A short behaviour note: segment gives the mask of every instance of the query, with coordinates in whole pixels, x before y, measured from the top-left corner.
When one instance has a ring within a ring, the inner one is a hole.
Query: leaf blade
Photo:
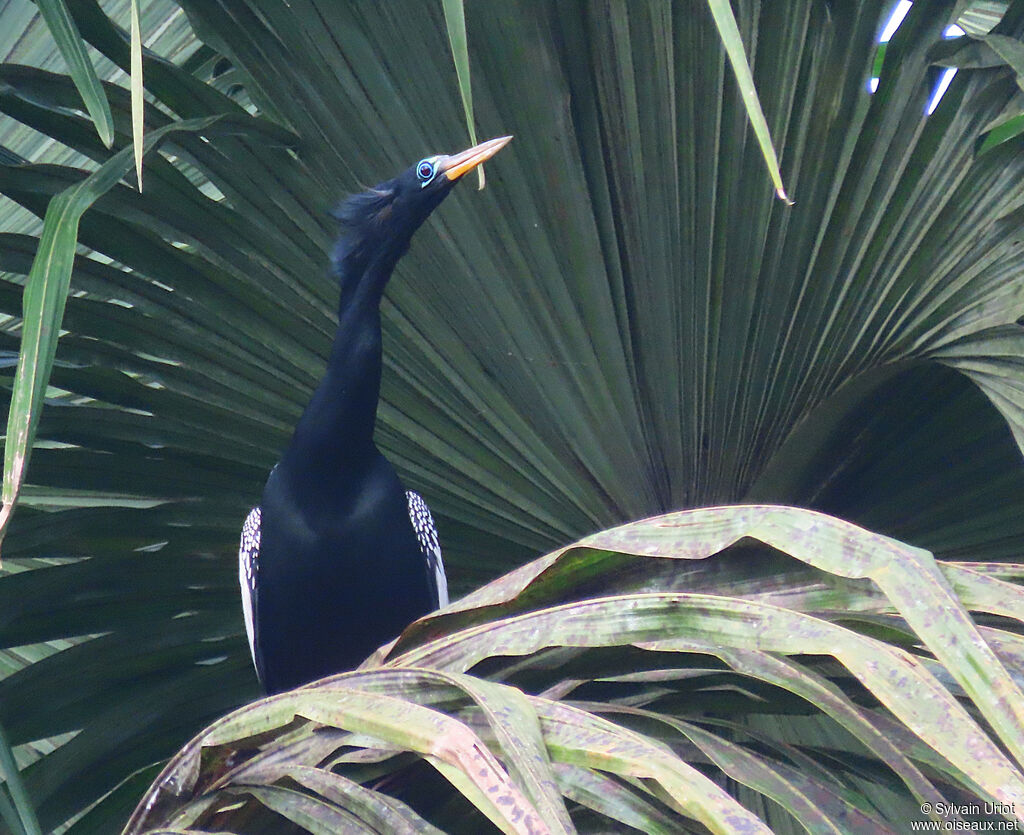
[[[144,149],[144,86],[142,52],[143,48],[139,6],[140,0],[131,0],[131,49],[130,61],[131,69],[130,76],[133,144],[137,185],[140,192],[142,191],[142,172]]]
[[[71,75],[101,139],[107,148],[113,146],[114,134],[112,117],[107,99],[77,28],[68,10],[65,0],[38,0],[37,4],[68,66]]]
[[[471,145],[477,144],[472,95],[468,42],[465,18],[464,0],[442,0],[444,14],[449,42],[455,67]],[[480,164],[477,168],[478,176],[478,189],[483,189],[485,184],[484,166]]]
[[[789,205],[794,204],[787,195],[783,184],[777,156],[771,138],[769,129],[757,95],[749,65],[745,53],[740,32],[728,0],[708,0],[708,6],[713,16],[721,39],[728,56],[752,126],[778,197]]]

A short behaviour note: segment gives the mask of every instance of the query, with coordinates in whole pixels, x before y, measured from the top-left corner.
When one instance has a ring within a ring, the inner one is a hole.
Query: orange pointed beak
[[[455,181],[493,156],[507,144],[514,137],[510,136],[504,136],[484,142],[455,155],[443,159],[440,164],[442,172],[450,181]]]

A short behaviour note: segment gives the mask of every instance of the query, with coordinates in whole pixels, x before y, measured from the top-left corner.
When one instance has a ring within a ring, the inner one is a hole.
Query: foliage
[[[515,134],[482,193],[459,189],[419,235],[389,289],[385,312],[386,370],[377,439],[408,482],[431,502],[457,592],[463,593],[540,553],[625,521],[686,507],[756,500],[817,508],[929,550],[946,563],[1017,561],[1024,536],[1022,289],[1022,154],[1019,136],[976,155],[991,126],[1020,114],[1017,75],[1003,62],[969,60],[972,43],[939,43],[955,3],[916,4],[887,48],[877,94],[865,90],[886,2],[733,4],[793,207],[776,202],[710,14],[686,4],[519,2],[466,7],[480,136]],[[104,833],[125,819],[162,761],[195,731],[256,695],[239,614],[234,562],[238,528],[320,373],[332,333],[336,289],[324,268],[333,233],[327,210],[341,194],[389,175],[427,152],[466,145],[443,13],[431,4],[181,0],[204,47],[178,64],[146,53],[147,127],[229,113],[252,128],[241,135],[173,135],[147,166],[145,194],[117,185],[83,215],[63,329],[22,506],[6,538],[0,592],[0,714],[44,830],[55,829],[112,792],[71,830]],[[52,197],[131,144],[129,91],[107,83],[115,146],[104,148],[68,77],[7,63],[0,68],[0,112],[56,141],[49,166],[0,151],[0,192],[41,218]],[[728,756],[761,755],[766,738],[792,741],[784,756],[815,763],[863,813],[905,821],[912,790],[812,721],[780,730],[791,697],[759,686],[772,720],[736,730]],[[607,679],[647,672],[650,649],[619,646],[543,651],[472,671],[542,698],[547,681],[580,664],[580,701],[612,702]],[[992,682],[959,682],[904,602],[837,625],[916,653],[960,702],[983,700]],[[771,591],[771,563],[742,548],[667,579],[731,598]],[[1,350],[17,351],[24,286],[39,240],[21,226],[0,236]],[[128,38],[93,0],[69,4],[82,37],[127,72]],[[987,797],[983,781],[943,771],[946,755],[912,744],[894,719],[875,726],[932,780]],[[835,680],[852,704],[875,710],[862,675],[780,650],[785,665],[807,664],[815,684]],[[575,600],[610,583],[628,565],[597,557],[570,576]],[[571,798],[643,797],[631,779],[577,784]],[[691,666],[710,662],[671,650],[683,707],[708,697],[698,685],[688,691]],[[932,117],[923,113],[939,61],[963,67]],[[980,614],[979,628],[998,656],[1008,657],[1014,626]],[[1024,4],[1016,2],[994,33],[1020,41]],[[616,709],[615,724],[657,739],[646,718]],[[729,684],[714,699],[749,698],[719,661]],[[272,146],[264,140],[267,121],[286,131]],[[464,720],[476,734],[488,734],[479,713]],[[758,813],[775,807],[735,789]],[[775,604],[805,612],[800,593]],[[675,808],[658,789],[655,809]]]
[[[812,832],[881,832],[911,820],[995,822],[1000,815],[967,813],[968,801],[1015,821],[1024,791],[1024,774],[978,724],[984,715],[1019,764],[1024,753],[1024,698],[1009,674],[1019,676],[1024,590],[971,566],[935,562],[929,554],[810,511],[770,506],[738,506],[679,512],[609,530],[542,558],[419,623],[362,669],[244,707],[197,736],[161,773],[126,831],[130,835],[156,831],[276,832],[286,818],[308,832],[482,832],[490,820],[501,832],[708,831],[728,833],[805,830]],[[959,603],[1002,620],[1000,627],[976,627]],[[745,536],[776,547],[726,550]],[[748,811],[759,810],[773,830]],[[434,769],[452,785],[430,778]]]

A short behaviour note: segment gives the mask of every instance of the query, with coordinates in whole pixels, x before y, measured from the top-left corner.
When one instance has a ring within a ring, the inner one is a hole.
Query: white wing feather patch
[[[254,604],[260,542],[261,511],[259,507],[255,507],[249,513],[242,528],[239,552],[239,579],[245,625],[251,654],[255,666]]]
[[[410,490],[406,492],[410,520],[415,532],[422,552],[427,562],[427,569],[435,584],[437,596],[437,605],[440,609],[449,603],[447,583],[436,526],[426,503],[418,493]]]

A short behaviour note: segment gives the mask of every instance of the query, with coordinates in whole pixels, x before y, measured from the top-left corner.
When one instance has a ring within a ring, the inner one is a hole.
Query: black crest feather
[[[386,218],[391,209],[395,193],[395,189],[385,186],[379,186],[348,196],[331,214],[339,221],[340,233],[338,242],[332,254],[332,258],[336,270],[340,268],[345,258],[358,252],[363,244]]]
[[[342,234],[352,236],[357,236],[368,231],[385,217],[395,195],[394,189],[387,187],[376,187],[347,197],[332,213],[339,222]]]

